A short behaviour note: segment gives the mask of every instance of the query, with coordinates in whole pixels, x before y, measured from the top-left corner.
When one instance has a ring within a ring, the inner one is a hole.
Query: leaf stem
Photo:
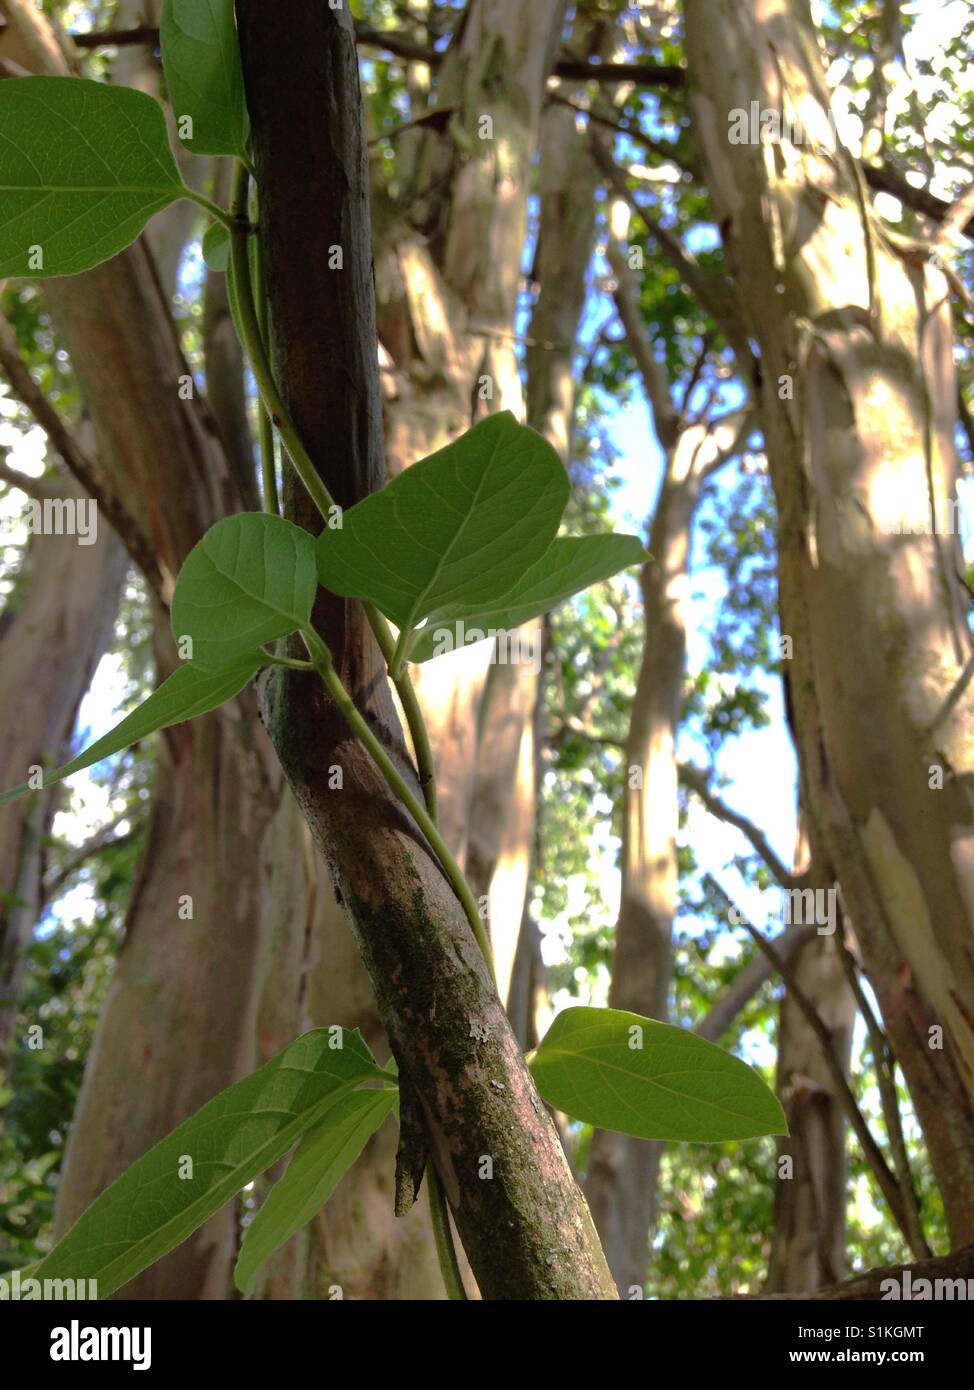
[[[266,658],[268,663],[290,669],[301,670],[316,670],[313,662],[267,653],[264,648]]]
[[[418,800],[346,690],[334,667],[331,652],[321,637],[312,629],[301,630],[315,668],[319,673],[353,733],[363,742],[390,788],[410,813],[426,837],[463,908],[468,921],[493,976],[495,972],[491,946],[471,890],[454,858],[427,811]]]
[[[238,162],[234,179],[230,228],[231,256],[240,330],[261,399],[306,490],[324,519],[328,519],[333,500],[302,444],[275,382],[263,341],[255,305],[249,258],[249,237],[252,231],[248,215],[249,172],[243,163]]]
[[[234,182],[232,206],[234,221],[231,231],[231,252],[238,321],[244,347],[249,357],[260,397],[273,423],[277,428],[293,466],[324,520],[328,523],[334,502],[301,441],[275,383],[255,310],[248,249],[250,226],[247,216],[250,174],[245,165],[238,164]],[[389,670],[402,705],[412,740],[419,778],[428,810],[435,818],[436,798],[432,752],[424,719],[409,674],[403,671],[395,675]],[[373,604],[366,604],[364,610],[388,666],[394,649],[388,625]]]
[[[258,425],[264,511],[272,514],[281,514],[277,491],[275,456],[275,437],[269,414],[258,391]],[[254,260],[255,293],[258,325],[266,356],[268,349],[268,321],[267,300],[262,251],[258,243]]]
[[[204,209],[212,217],[224,225],[229,231],[233,231],[233,218],[232,214],[201,193],[183,184],[182,193],[183,197],[194,202]]]
[[[450,1227],[449,1211],[441,1181],[434,1165],[429,1163],[426,1172],[428,1197],[435,1245],[440,1269],[449,1300],[467,1301],[467,1294],[464,1286]]]
[[[388,667],[401,701],[413,744],[420,784],[429,816],[435,821],[437,814],[437,799],[433,755],[425,722],[412,681],[404,671],[398,677],[393,674],[394,645],[390,629],[384,617],[373,604],[365,604],[366,615]]]

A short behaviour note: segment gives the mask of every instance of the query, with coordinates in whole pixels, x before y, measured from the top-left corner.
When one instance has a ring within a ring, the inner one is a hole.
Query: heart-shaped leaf
[[[160,729],[194,718],[218,707],[237,696],[267,658],[254,656],[245,659],[231,668],[212,673],[189,663],[179,668],[131,714],[67,765],[43,774],[43,787],[48,787],[126,748]],[[32,790],[26,783],[0,795],[0,806],[16,799]]]
[[[248,654],[256,654],[264,644],[308,625],[317,587],[314,540],[309,533],[280,517],[262,513],[243,513],[223,519],[208,530],[186,558],[176,582],[171,609],[172,632],[185,655],[199,665],[215,671],[235,664]],[[191,639],[191,650],[186,649],[186,638]]]
[[[65,77],[34,76],[0,81],[0,277],[45,277],[77,274],[111,257],[135,240],[151,216],[186,194],[169,145],[164,113],[158,102],[146,94],[125,87]]]
[[[363,1081],[382,1074],[357,1030],[319,1029],[303,1035],[249,1077],[227,1088],[128,1168],[85,1212],[39,1266],[35,1277],[97,1280],[99,1298],[103,1299],[184,1240],[247,1184],[281,1158],[324,1113]]]
[[[754,1070],[732,1055],[685,1030],[620,1010],[573,1007],[559,1014],[529,1064],[540,1093],[549,1104],[586,1123],[647,1139],[716,1142],[789,1132],[779,1100]]]
[[[246,154],[249,127],[233,0],[166,0],[160,24],[162,54],[170,100],[181,139],[186,148],[197,154],[227,154],[241,156]]]
[[[488,418],[450,445],[407,469],[384,488],[345,512],[341,530],[324,530],[317,544],[320,583],[336,594],[371,601],[405,633],[433,612],[451,611],[458,605],[485,606],[505,594],[544,553],[554,539],[570,492],[567,475],[554,449],[536,431],[520,426],[508,411]]]
[[[433,614],[406,649],[406,654],[413,662],[422,662],[464,645],[466,640],[475,640],[475,635],[510,630],[550,610],[565,599],[631,566],[643,564],[648,558],[640,540],[634,536],[607,534],[586,537],[556,539],[545,553],[522,577],[512,589],[487,609],[467,605]]]
[[[243,1292],[249,1292],[261,1266],[276,1249],[304,1226],[324,1207],[341,1178],[359,1156],[368,1141],[397,1103],[398,1093],[395,1089],[370,1090],[352,1092],[329,1109],[323,1119],[305,1135],[289,1163],[285,1173],[272,1188],[264,1203],[245,1232],[234,1274],[236,1286]]]

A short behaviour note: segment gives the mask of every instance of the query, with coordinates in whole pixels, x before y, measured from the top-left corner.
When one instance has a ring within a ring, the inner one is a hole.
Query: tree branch
[[[0,460],[0,481],[18,489],[33,499],[41,502],[55,499],[60,496],[56,487],[47,483],[42,479],[29,476],[9,467],[4,460]]]
[[[625,331],[627,345],[641,377],[645,393],[651,405],[655,430],[663,451],[669,453],[678,437],[678,418],[671,399],[669,378],[664,365],[659,361],[649,340],[626,258],[617,243],[610,238],[606,253],[615,281],[613,297],[619,317]]]
[[[895,1083],[894,1065],[891,1061],[886,1036],[873,1011],[863,989],[857,964],[845,940],[844,933],[840,931],[837,940],[841,963],[847,980],[867,1029],[874,1060],[881,1103],[894,1169],[901,1191],[905,1214],[911,1230],[911,1249],[927,1258],[932,1254],[924,1232],[920,1208],[903,1131]]]
[[[693,1030],[699,1037],[714,1043],[718,1041],[775,971],[768,957],[759,952],[741,971]],[[814,926],[795,924],[788,927],[775,939],[773,946],[780,960],[787,964],[805,942],[813,938],[816,930]]]
[[[0,369],[7,378],[15,395],[30,412],[70,471],[102,511],[143,572],[150,587],[161,595],[163,585],[161,572],[153,549],[109,480],[76,441],[64,420],[35,381],[21,354],[12,326],[4,316],[0,314]]]
[[[686,70],[679,66],[647,63],[593,63],[563,55],[556,61],[553,71],[556,76],[575,81],[592,81],[611,84],[623,83],[679,89],[686,84]],[[376,49],[406,61],[423,63],[433,69],[438,68],[444,60],[447,51],[428,48],[396,30],[380,29],[364,21],[355,20],[354,25],[356,42],[359,46]],[[159,47],[159,29],[154,26],[144,25],[130,28],[98,30],[69,35],[77,48],[89,50],[101,47],[122,47],[142,44]]]
[[[684,247],[678,236],[660,224],[630,190],[623,170],[617,165],[605,143],[594,130],[590,138],[594,156],[611,189],[641,221],[705,312],[711,316],[734,351],[740,370],[747,380],[754,380],[756,363],[748,341],[746,329],[726,286],[703,269],[691,252]]]
[[[747,817],[733,810],[711,789],[707,775],[703,770],[690,763],[679,763],[678,770],[680,782],[700,799],[709,813],[740,831],[745,836],[772,874],[777,883],[784,889],[793,889],[801,882],[800,877],[789,870],[772,848],[763,832]]]
[[[903,1298],[907,1274],[914,1287],[921,1278],[933,1284],[938,1280],[974,1280],[974,1243],[945,1255],[908,1264],[881,1267],[856,1275],[841,1283],[816,1290],[758,1296],[755,1301],[834,1301],[881,1300],[887,1292],[881,1287],[885,1281],[894,1280]]]
[[[862,166],[866,182],[874,191],[886,193],[896,198],[911,209],[940,223],[947,217],[953,205],[931,193],[925,188],[918,188],[909,183],[903,175],[887,164],[874,164],[866,162]],[[961,229],[969,236],[974,234],[974,217],[970,217]]]
[[[844,1109],[885,1199],[891,1215],[912,1250],[913,1246],[909,1222],[906,1215],[898,1182],[887,1164],[850,1087],[842,1064],[836,1054],[831,1032],[798,982],[790,966],[767,940],[740,912],[730,897],[712,875],[706,873],[705,881],[735,914],[756,944],[782,978],[791,995],[821,1045],[823,1056],[833,1080],[836,1096]]]

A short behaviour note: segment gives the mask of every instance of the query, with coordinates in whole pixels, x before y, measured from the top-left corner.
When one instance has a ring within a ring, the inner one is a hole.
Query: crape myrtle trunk
[[[948,504],[956,495],[956,401],[949,285],[941,269],[919,254],[904,254],[866,210],[863,178],[850,151],[827,134],[829,105],[821,47],[807,0],[685,0],[688,64],[695,128],[715,210],[760,354],[765,440],[779,513],[779,584],[782,632],[793,639],[793,657],[784,663],[808,808],[832,861],[890,1040],[911,1090],[955,1243],[974,1239],[974,693],[969,679],[974,659],[960,545]],[[730,143],[730,114],[751,104],[800,120],[808,140]]]
[[[435,1160],[479,1286],[486,1298],[612,1298],[613,1289],[590,1218],[459,905],[425,843],[313,676],[279,670],[265,688],[265,715],[276,749],[321,851],[327,857],[362,951],[400,1069],[418,1098]],[[349,13],[291,0],[269,7],[256,0],[238,0],[237,10],[262,203],[260,220],[273,324],[275,365],[289,410],[326,483],[340,504],[347,507],[384,482],[366,163],[355,48]],[[358,605],[322,595],[315,620],[333,652],[337,670],[390,753],[406,767],[404,747],[377,649]],[[291,518],[315,531],[321,527],[306,498],[290,485],[286,507]],[[342,269],[328,269],[328,247],[342,247]],[[343,770],[343,789],[330,789],[330,767]]]

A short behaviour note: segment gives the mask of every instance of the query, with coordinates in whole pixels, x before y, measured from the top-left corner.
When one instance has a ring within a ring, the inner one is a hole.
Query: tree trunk
[[[491,666],[479,716],[479,737],[467,843],[467,870],[476,898],[487,897],[488,920],[502,999],[509,1005],[522,928],[532,931],[524,916],[534,853],[538,783],[539,704],[544,686],[540,660],[547,651],[546,627],[540,619],[522,629],[523,650],[538,653],[538,670],[526,660]],[[527,423],[548,439],[569,469],[575,412],[574,351],[587,288],[586,275],[594,242],[597,176],[585,139],[576,129],[574,112],[551,103],[542,117],[540,147],[539,232],[533,274],[540,287],[527,332]],[[527,949],[519,957],[527,969],[539,958]],[[580,39],[584,39],[589,23],[579,19]]]
[[[766,1290],[770,1293],[795,1293],[839,1282],[844,1277],[847,1191],[846,1120],[842,1104],[835,1093],[835,1081],[823,1057],[822,1043],[808,1023],[787,987],[780,1002],[776,1087],[788,1121],[789,1136],[779,1139],[772,1242]],[[837,935],[815,935],[799,948],[791,964],[791,972],[829,1030],[836,1055],[848,1070],[856,1008],[842,965]],[[807,841],[801,836],[795,871],[802,874],[802,887],[829,892],[835,885],[821,854],[808,860]]]
[[[80,703],[109,643],[128,561],[124,550],[107,527],[101,527],[95,544],[81,546],[75,536],[34,534],[28,542],[18,583],[25,587],[20,603],[0,617],[0,707],[8,713],[0,726],[0,787],[10,787],[27,780],[29,768],[60,757],[69,745]],[[0,1056],[0,1072],[5,1068],[19,995],[24,953],[41,907],[42,838],[48,833],[57,794],[53,790],[0,809]],[[67,476],[57,492],[66,497],[81,498],[80,488]]]
[[[686,0],[687,44],[695,124],[727,251],[760,349],[765,438],[780,516],[779,578],[782,630],[795,644],[787,681],[810,811],[837,874],[887,1029],[923,1127],[954,1242],[971,1241],[974,1228],[974,690],[969,681],[974,655],[956,524],[951,513],[958,473],[953,440],[956,401],[948,282],[929,260],[898,247],[865,208],[861,171],[846,148],[828,139],[827,98],[820,47],[806,0],[786,0],[772,7],[753,0]],[[728,113],[757,106],[799,117],[811,143],[728,143]]]
[[[686,657],[690,538],[697,491],[692,476],[680,476],[673,458],[667,466],[652,523],[649,548],[652,559],[641,572],[645,624],[642,655],[627,737],[620,896],[608,1006],[666,1021],[671,980],[671,941],[678,886],[676,837],[679,817],[676,739],[681,710]],[[590,1148],[587,1191],[613,1276],[623,1294],[646,1281],[650,1234],[654,1225],[661,1144],[597,1129]]]
[[[401,1074],[419,1099],[436,1164],[478,1283],[486,1298],[610,1298],[611,1285],[586,1208],[522,1059],[468,923],[419,834],[319,686],[302,673],[277,671],[269,683],[264,707],[275,746],[322,853],[328,858],[370,975]],[[368,206],[368,185],[354,40],[349,14],[287,0],[271,12],[254,0],[239,0],[238,13],[262,202],[260,229],[266,260],[278,374],[293,418],[335,499],[346,507],[383,483],[386,473],[382,447]],[[337,670],[387,749],[410,775],[379,655],[358,606],[323,595],[315,612],[319,627],[332,648]],[[316,527],[310,504],[289,485],[288,509],[294,520]],[[340,274],[320,272],[322,246],[342,245],[345,265]],[[341,365],[342,391],[321,390],[321,361]],[[342,765],[345,785],[339,796],[328,788],[328,768]]]

